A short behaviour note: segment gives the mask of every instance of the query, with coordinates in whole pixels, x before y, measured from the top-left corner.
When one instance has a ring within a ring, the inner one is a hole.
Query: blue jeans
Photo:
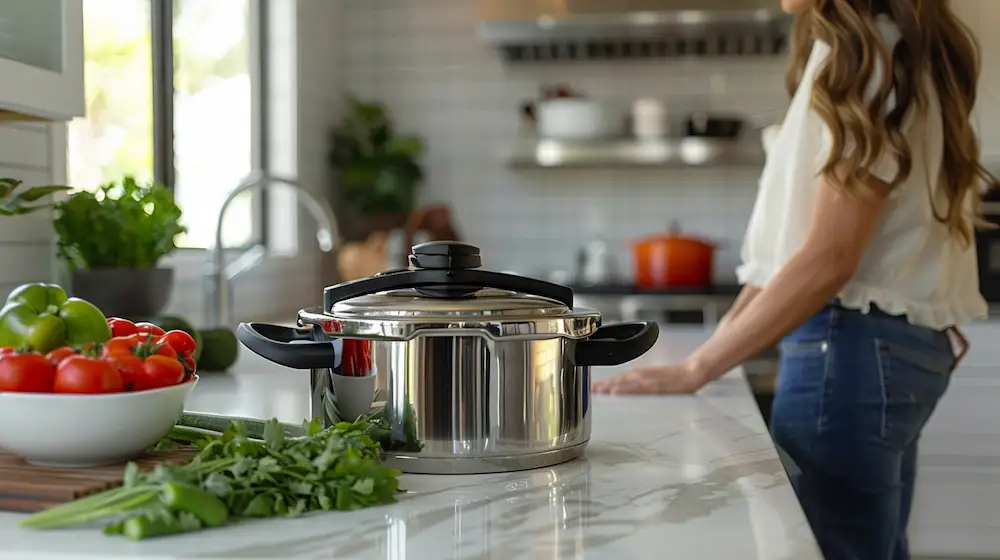
[[[844,308],[833,302],[782,341],[780,374],[772,412],[772,437],[784,454],[792,483],[825,557],[829,560],[904,560],[909,558],[906,532],[914,489],[918,440],[922,429],[948,385],[955,360],[947,333],[909,324],[904,317],[891,316],[876,309],[867,314]]]

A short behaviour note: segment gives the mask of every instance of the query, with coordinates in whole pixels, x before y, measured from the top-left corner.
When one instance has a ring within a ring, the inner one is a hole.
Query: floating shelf
[[[506,61],[515,63],[558,61],[634,59],[693,56],[738,56],[771,55],[784,53],[794,18],[780,10],[775,0],[654,0],[622,2],[515,2],[495,0],[486,4],[492,14],[483,13],[477,31],[479,38],[498,49]],[[542,7],[547,4],[559,4],[559,9],[547,10]]]
[[[761,168],[765,160],[764,153],[759,141],[732,140],[694,137],[644,140],[626,139],[588,141],[568,141],[544,139],[525,140],[516,144],[508,156],[508,165],[513,168],[575,168],[640,167],[684,168],[695,167],[740,167]]]

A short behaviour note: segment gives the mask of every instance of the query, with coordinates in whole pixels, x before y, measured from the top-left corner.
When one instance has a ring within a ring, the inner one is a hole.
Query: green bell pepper
[[[79,345],[87,343],[104,343],[112,337],[111,330],[102,312],[93,304],[78,298],[69,298],[62,288],[54,284],[34,283],[20,286],[10,293],[4,306],[0,311],[0,346],[20,347],[26,346],[43,353],[65,345]]]

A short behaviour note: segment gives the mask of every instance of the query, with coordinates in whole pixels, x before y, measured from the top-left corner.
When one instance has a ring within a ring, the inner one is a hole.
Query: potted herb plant
[[[72,270],[72,290],[75,295],[95,304],[108,316],[132,318],[147,318],[159,314],[169,301],[174,279],[173,269],[159,266],[162,258],[176,250],[175,237],[187,230],[180,224],[181,210],[175,203],[172,191],[158,183],[140,185],[129,175],[119,181],[100,186],[95,192],[76,191],[55,206],[54,226],[57,236],[58,255]]]
[[[361,101],[351,96],[347,96],[347,116],[333,129],[330,161],[336,173],[340,202],[337,207],[346,209],[339,218],[348,230],[341,233],[344,238],[350,240],[364,240],[374,231],[384,231],[402,226],[415,206],[417,189],[424,176],[423,169],[418,161],[424,150],[423,140],[414,136],[397,136],[390,111],[382,103]]]

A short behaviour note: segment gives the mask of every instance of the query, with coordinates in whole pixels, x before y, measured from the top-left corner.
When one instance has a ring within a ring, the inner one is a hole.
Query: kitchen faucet
[[[335,222],[331,209],[308,192],[302,185],[291,179],[266,174],[262,172],[254,172],[241,181],[225,200],[220,208],[217,220],[214,245],[205,269],[205,294],[206,322],[209,327],[223,326],[233,326],[232,283],[236,278],[255,267],[264,257],[266,250],[260,242],[244,252],[227,266],[225,262],[225,255],[222,238],[224,217],[229,206],[238,195],[249,190],[269,188],[276,183],[294,190],[298,201],[312,214],[318,225],[316,236],[321,250],[328,253],[339,241],[336,231]]]

